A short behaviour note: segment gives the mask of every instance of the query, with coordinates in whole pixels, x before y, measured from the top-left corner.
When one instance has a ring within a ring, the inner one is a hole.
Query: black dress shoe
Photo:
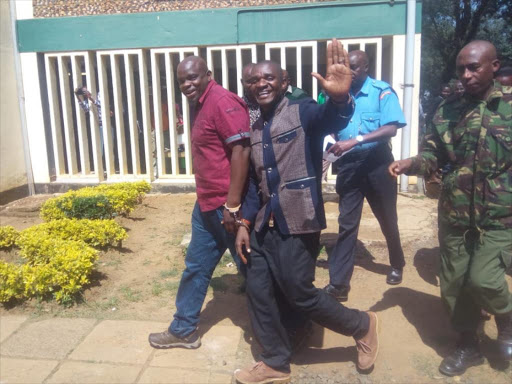
[[[439,371],[446,376],[457,376],[461,375],[470,367],[482,364],[484,363],[484,359],[479,349],[476,335],[462,336],[461,340],[453,353],[443,359],[439,367]]]
[[[402,282],[403,270],[401,269],[392,268],[390,273],[387,276],[386,283],[392,285],[397,285],[401,283]]]
[[[348,294],[351,288],[342,286],[339,288],[331,284],[329,284],[323,288],[324,291],[333,297],[340,302],[344,302],[348,300]]]

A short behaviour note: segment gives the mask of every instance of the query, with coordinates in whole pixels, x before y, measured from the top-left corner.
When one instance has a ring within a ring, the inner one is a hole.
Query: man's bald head
[[[461,49],[458,55],[476,54],[481,55],[488,60],[492,61],[497,59],[497,53],[496,49],[494,45],[488,41],[482,40],[476,40],[469,43]]]
[[[247,63],[242,69],[242,82],[247,79],[249,78],[251,72],[255,65],[254,63]]]
[[[203,58],[196,56],[188,56],[183,60],[179,63],[177,69],[180,70],[180,68],[183,70],[187,68],[194,67],[194,66],[203,71],[208,71],[207,64]]]
[[[369,62],[366,52],[359,50],[355,50],[348,53],[349,58],[350,68],[352,72],[352,90],[358,91],[362,86],[368,76],[368,72]]]
[[[208,69],[206,62],[202,58],[195,56],[189,56],[180,62],[177,68],[177,77],[181,92],[184,94],[191,103],[196,103],[203,94],[206,89],[211,78],[211,73]]]
[[[254,63],[250,63],[245,65],[242,69],[242,77],[240,80],[243,88],[244,94],[251,103],[255,103],[255,101],[252,96],[252,95],[249,90],[250,84],[250,80],[251,74],[255,66],[255,64]]]
[[[459,78],[467,93],[477,98],[484,99],[491,88],[493,84],[494,73],[499,69],[500,65],[495,46],[490,42],[482,40],[475,40],[463,47],[457,56],[456,63],[456,70]]]
[[[349,60],[356,60],[361,63],[367,66],[368,66],[369,62],[368,56],[367,55],[365,51],[359,50],[354,50],[349,52]]]
[[[285,69],[283,69],[282,72],[283,76],[283,80],[286,81],[288,87],[291,83],[291,81],[288,71]]]

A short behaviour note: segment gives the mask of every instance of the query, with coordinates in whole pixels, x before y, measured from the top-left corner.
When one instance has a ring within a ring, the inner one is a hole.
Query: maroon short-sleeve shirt
[[[192,156],[196,183],[196,189],[199,206],[202,212],[217,209],[226,202],[230,181],[230,170],[231,150],[229,144],[249,137],[249,120],[247,107],[241,98],[218,85],[215,81],[211,80],[203,94],[198,101],[192,115],[193,123],[191,133]]]

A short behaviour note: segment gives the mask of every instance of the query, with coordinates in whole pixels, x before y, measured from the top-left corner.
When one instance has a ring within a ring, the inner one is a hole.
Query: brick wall
[[[235,7],[244,7],[287,4],[326,2],[331,0],[33,0],[34,8],[34,17],[39,18],[94,15],[105,14],[151,12],[201,9]]]

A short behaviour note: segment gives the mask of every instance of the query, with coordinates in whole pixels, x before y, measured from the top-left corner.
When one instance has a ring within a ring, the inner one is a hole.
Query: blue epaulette
[[[391,85],[383,81],[374,79],[371,82],[372,86],[379,89],[381,92],[385,90],[391,90],[396,96],[396,94],[395,90],[391,87]]]
[[[383,81],[374,79],[371,82],[372,86],[373,86],[382,90],[387,89],[392,87],[387,83]]]

